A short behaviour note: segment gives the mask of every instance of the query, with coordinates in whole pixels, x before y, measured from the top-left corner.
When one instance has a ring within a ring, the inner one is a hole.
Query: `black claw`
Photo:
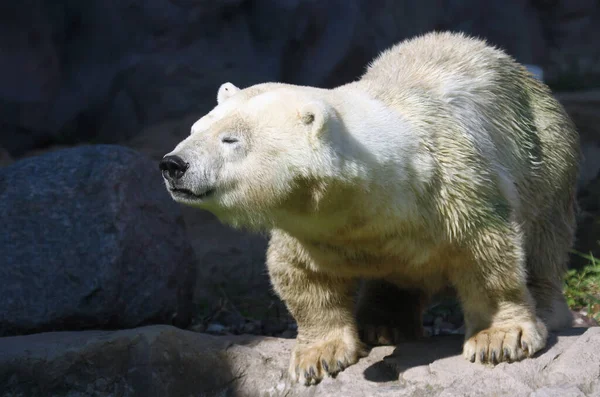
[[[338,367],[340,371],[344,369],[345,368],[344,363],[340,360],[338,360],[337,363]]]
[[[480,362],[485,362],[486,356],[485,351],[482,350],[480,353]]]
[[[493,352],[492,350],[491,357],[491,361],[493,364],[497,364],[498,360],[497,362],[497,355],[495,349]]]
[[[523,351],[527,354],[529,354],[528,344],[524,341],[521,342]]]
[[[508,348],[504,348],[504,351],[503,352],[505,361],[509,361],[510,359],[510,352]]]
[[[341,361],[337,361],[337,368],[333,368],[329,373],[331,377],[335,379],[339,373],[343,370],[343,365]]]
[[[308,377],[308,374],[305,370],[305,380],[304,384],[305,386],[309,386],[311,383],[312,379]]]
[[[473,353],[470,359],[470,362],[474,363],[476,359],[476,355],[477,354]]]
[[[321,363],[324,370],[329,373],[329,367],[327,363],[323,358],[321,362]]]
[[[316,378],[316,373],[315,368],[311,366],[309,370],[309,374],[312,379]]]

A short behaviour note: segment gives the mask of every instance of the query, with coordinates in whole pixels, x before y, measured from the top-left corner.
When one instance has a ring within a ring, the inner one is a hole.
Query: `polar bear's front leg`
[[[278,254],[270,254],[267,262],[272,283],[275,290],[283,300],[298,324],[298,337],[290,359],[289,373],[292,380],[307,385],[316,384],[328,375],[333,377],[365,355],[365,349],[359,338],[353,311],[353,294],[356,284],[352,279],[340,278],[304,269],[295,263],[284,262]]]
[[[466,337],[463,349],[463,356],[471,362],[488,363],[494,365],[501,362],[519,361],[532,356],[545,347],[548,333],[545,324],[536,316],[535,303],[526,285],[526,273],[524,262],[524,251],[515,232],[511,237],[511,230],[507,228],[503,233],[495,233],[495,230],[485,231],[477,238],[470,242],[472,260],[466,260],[451,270],[454,285],[460,297],[463,307],[466,329]]]

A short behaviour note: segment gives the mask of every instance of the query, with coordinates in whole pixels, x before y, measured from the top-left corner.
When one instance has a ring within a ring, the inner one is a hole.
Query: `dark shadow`
[[[429,364],[437,360],[461,354],[463,339],[462,335],[449,335],[426,338],[413,342],[408,342],[399,344],[391,355],[384,357],[383,361],[378,362],[367,368],[364,372],[365,379],[369,381],[383,383],[381,382],[397,381],[400,374],[410,368]]]
[[[388,364],[384,361],[380,361],[367,368],[364,372],[364,376],[366,380],[373,382],[380,383],[384,383],[393,381],[397,381],[400,373],[396,368]]]
[[[393,353],[382,360],[368,367],[363,373],[366,380],[373,382],[381,383],[393,381],[397,381],[401,373],[411,368],[430,364],[437,360],[454,356],[460,356],[462,349],[463,339],[463,335],[450,335],[448,336],[438,336],[425,339],[410,343],[409,342],[400,344],[396,347]],[[546,347],[541,351],[536,354],[536,357],[543,355],[557,343],[559,337],[581,336],[588,328],[571,328],[555,333],[550,333],[548,339]]]
[[[566,329],[556,333],[552,333],[551,335],[555,338],[554,343],[556,343],[556,339],[559,335],[560,337],[567,336],[580,336],[584,334],[589,328],[585,327],[575,327],[567,329]]]

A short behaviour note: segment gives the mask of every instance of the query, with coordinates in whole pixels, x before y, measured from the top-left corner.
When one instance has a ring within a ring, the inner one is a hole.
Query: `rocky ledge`
[[[500,364],[494,368],[470,364],[460,357],[461,340],[459,336],[432,337],[417,343],[408,343],[393,347],[376,347],[368,356],[333,379],[329,378],[317,386],[307,387],[290,384],[286,376],[287,360],[294,341],[290,339],[266,338],[251,336],[218,337],[181,330],[171,326],[163,325],[116,331],[58,332],[0,338],[0,391],[2,396],[28,396],[141,396],[145,397],[194,396],[412,396],[503,396],[556,397],[600,396],[600,327],[571,329],[550,337],[548,348],[535,358],[518,363]]]

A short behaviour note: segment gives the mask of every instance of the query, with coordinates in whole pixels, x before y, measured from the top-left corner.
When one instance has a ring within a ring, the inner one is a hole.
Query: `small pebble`
[[[226,327],[220,324],[216,323],[210,323],[206,329],[206,332],[212,334],[225,334],[228,330]]]

